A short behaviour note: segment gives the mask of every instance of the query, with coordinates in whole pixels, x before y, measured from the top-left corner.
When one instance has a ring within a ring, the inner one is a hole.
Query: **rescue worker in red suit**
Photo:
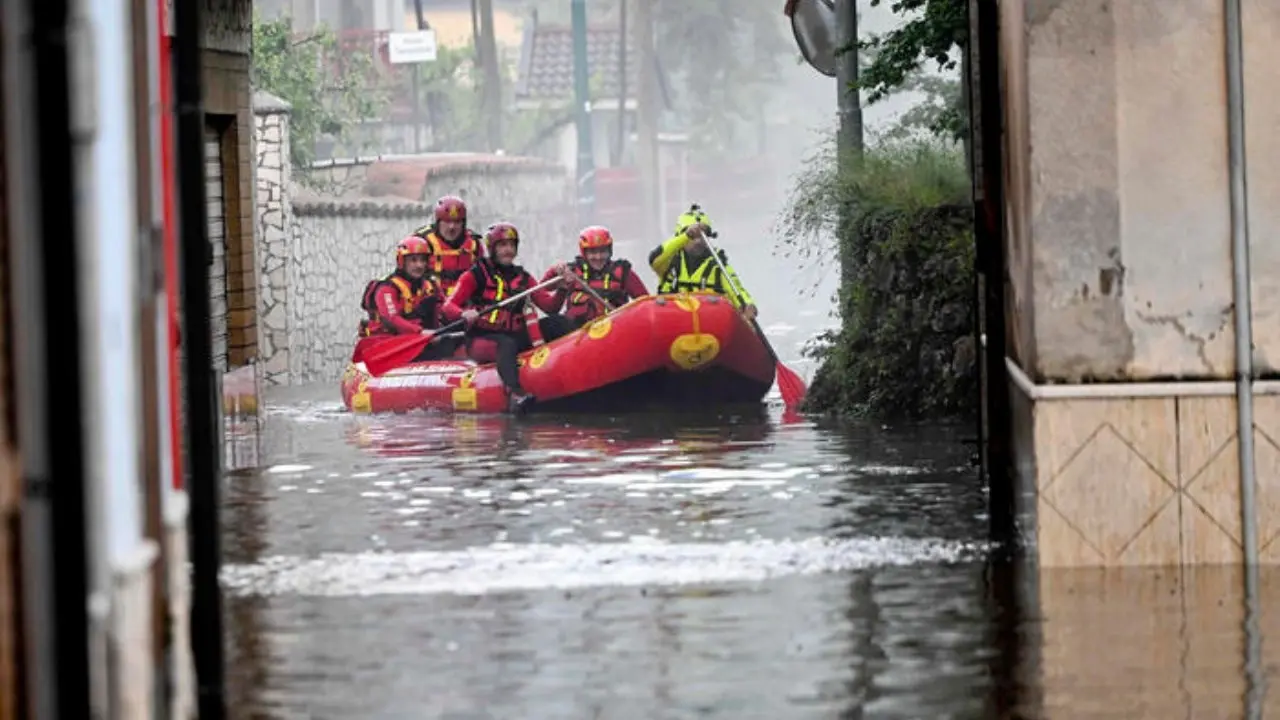
[[[373,280],[366,287],[360,304],[368,316],[360,323],[360,337],[370,337],[430,333],[439,327],[439,308],[443,298],[438,287],[427,274],[429,246],[425,240],[412,236],[398,243],[395,251],[396,269],[384,278]],[[430,344],[416,360],[441,359],[452,355],[459,344],[442,338]]]
[[[433,223],[419,228],[411,234],[425,239],[430,246],[428,272],[439,286],[444,297],[448,297],[459,278],[485,255],[481,237],[467,228],[467,208],[465,202],[457,196],[447,195],[436,200]]]
[[[601,226],[588,226],[581,231],[579,239],[580,255],[569,263],[560,263],[549,269],[542,279],[545,281],[557,276],[574,278],[574,282],[567,282],[556,290],[557,299],[563,304],[563,316],[567,319],[570,329],[578,329],[591,320],[606,313],[600,302],[580,288],[574,287],[579,283],[586,284],[615,309],[630,300],[647,295],[648,291],[639,276],[633,272],[631,264],[625,259],[612,259],[613,239],[609,230]]]
[[[467,324],[466,345],[469,356],[478,363],[496,362],[498,373],[510,395],[511,409],[518,412],[527,409],[535,399],[521,387],[517,356],[533,346],[526,323],[525,306],[528,301],[552,316],[539,320],[539,328],[545,341],[549,342],[565,334],[562,318],[552,315],[559,308],[554,291],[541,289],[521,300],[498,309],[488,310],[494,304],[537,285],[533,276],[514,262],[518,253],[519,233],[513,224],[500,222],[490,226],[484,235],[487,257],[481,259],[466,273],[461,276],[441,309],[442,318],[449,323],[461,319]]]

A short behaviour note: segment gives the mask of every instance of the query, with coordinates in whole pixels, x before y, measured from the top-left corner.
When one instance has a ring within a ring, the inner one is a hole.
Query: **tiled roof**
[[[516,98],[524,100],[566,100],[573,98],[574,88],[573,41],[571,27],[539,25],[535,17],[526,22],[519,72],[515,92]],[[587,29],[587,49],[589,84],[596,99],[617,99],[620,87],[620,76],[618,58],[621,35],[616,26],[596,26]],[[626,65],[628,101],[636,97],[639,53],[629,42]],[[660,65],[658,69],[659,82],[664,101],[669,105],[666,77]]]
[[[424,202],[435,198],[423,198],[427,182],[443,172],[475,172],[490,168],[495,169],[499,167],[506,169],[524,167],[533,170],[561,170],[558,166],[537,158],[476,153],[438,153],[419,156],[373,161],[365,170],[364,194],[375,196],[393,196],[417,202]]]

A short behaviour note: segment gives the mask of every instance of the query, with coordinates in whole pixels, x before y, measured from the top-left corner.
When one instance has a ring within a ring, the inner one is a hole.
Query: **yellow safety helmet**
[[[679,216],[676,223],[675,234],[677,235],[681,234],[689,227],[700,222],[710,228],[712,224],[709,218],[702,210],[698,204],[693,204],[688,211]]]

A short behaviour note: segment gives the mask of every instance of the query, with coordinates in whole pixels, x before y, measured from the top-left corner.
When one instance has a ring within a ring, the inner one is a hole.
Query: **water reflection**
[[[841,429],[763,418],[586,418],[513,421],[498,417],[353,418],[330,403],[303,399],[270,409],[261,467],[230,476],[227,496],[228,604],[234,705],[245,717],[875,717],[879,718],[1246,717],[1245,632],[1240,576],[1230,570],[1035,571],[985,550],[985,500],[955,429],[925,427],[895,434],[876,427]],[[1276,623],[1275,579],[1264,573],[1261,627]],[[1274,672],[1276,653],[1264,645],[1259,670],[1264,684]],[[1261,703],[1276,702],[1263,684],[1256,692]]]

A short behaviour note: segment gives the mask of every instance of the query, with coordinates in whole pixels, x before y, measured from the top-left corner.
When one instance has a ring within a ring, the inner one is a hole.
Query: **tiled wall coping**
[[[1215,381],[1186,381],[1130,382],[1079,384],[1038,384],[1032,381],[1013,359],[1006,357],[1006,365],[1011,378],[1025,395],[1034,400],[1059,400],[1175,397],[1223,397],[1236,395],[1236,382],[1227,380]],[[1280,381],[1269,380],[1265,381],[1253,381],[1252,386],[1254,395],[1280,395]]]

